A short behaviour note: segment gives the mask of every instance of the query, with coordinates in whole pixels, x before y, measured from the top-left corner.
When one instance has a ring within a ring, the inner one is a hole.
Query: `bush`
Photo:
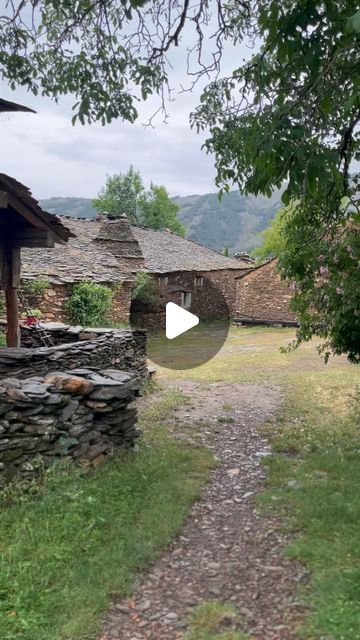
[[[111,309],[112,291],[109,286],[83,281],[74,286],[66,307],[69,312],[71,322],[85,326],[98,326],[105,322],[106,316]]]
[[[0,332],[0,348],[2,347],[6,347],[6,337],[5,332],[1,331]]]
[[[153,304],[157,302],[157,296],[155,291],[154,284],[152,278],[148,273],[143,271],[139,271],[136,275],[135,280],[135,286],[132,292],[132,300],[136,300],[143,303],[148,304]]]
[[[38,278],[34,280],[26,280],[22,282],[22,288],[24,292],[28,294],[39,295],[43,293],[47,289],[50,287],[50,283],[48,279],[44,278]]]

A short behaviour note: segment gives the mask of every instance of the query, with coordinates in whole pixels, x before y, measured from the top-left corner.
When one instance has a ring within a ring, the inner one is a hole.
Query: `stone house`
[[[129,231],[129,225],[127,219],[119,218],[113,221],[88,221],[67,217],[60,218],[74,235],[65,246],[38,250],[24,250],[22,257],[22,287],[30,307],[41,310],[43,321],[68,321],[68,313],[65,304],[75,283],[85,280],[109,286],[113,290],[112,309],[109,318],[111,322],[128,322],[130,313],[131,295],[134,284],[133,270],[128,268],[129,262],[135,271],[143,262],[138,245]],[[32,292],[34,282],[45,284],[42,291]],[[122,257],[127,256],[125,264]]]
[[[264,264],[254,268],[249,272],[237,279],[236,297],[235,306],[235,320],[237,324],[281,324],[289,326],[296,325],[297,321],[296,315],[290,308],[290,304],[292,297],[292,292],[288,283],[281,278],[277,268],[278,261],[275,257]]]
[[[151,277],[156,301],[149,305],[136,301],[133,305],[132,317],[138,325],[147,327],[165,325],[165,306],[167,302],[173,302],[189,310],[204,319],[221,319],[229,313],[233,315],[235,308],[237,277],[249,271],[249,264],[240,260],[226,257],[218,252],[166,230],[156,230],[133,226],[132,232],[140,247],[144,260],[144,268]],[[219,290],[224,298],[216,294]]]
[[[22,287],[31,308],[40,310],[44,321],[68,322],[68,313],[65,304],[75,283],[84,280],[104,284],[113,289],[113,303],[109,321],[116,323],[129,322],[133,291],[138,271],[146,271],[151,278],[157,304],[151,306],[138,302],[133,309],[138,326],[157,326],[164,321],[166,302],[171,301],[184,307],[205,318],[221,318],[225,313],[224,305],[219,304],[219,297],[212,295],[214,287],[221,291],[229,310],[233,314],[236,295],[236,277],[249,271],[249,264],[238,259],[228,258],[213,250],[181,237],[169,231],[158,231],[131,225],[126,217],[99,216],[96,220],[87,220],[64,217],[60,218],[74,236],[70,238],[66,246],[37,250],[24,250],[22,257]],[[33,282],[43,283],[43,290],[33,292]]]

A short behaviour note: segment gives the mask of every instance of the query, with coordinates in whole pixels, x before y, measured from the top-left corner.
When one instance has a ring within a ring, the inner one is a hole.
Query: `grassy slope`
[[[232,329],[224,349],[209,363],[185,373],[163,370],[162,374],[174,378],[188,377],[205,384],[209,382],[244,382],[261,381],[282,386],[286,393],[284,406],[275,421],[265,427],[271,439],[276,454],[265,461],[268,471],[268,490],[261,499],[265,507],[283,513],[289,525],[297,533],[293,543],[287,552],[302,561],[310,568],[312,577],[308,590],[302,595],[309,605],[309,616],[303,631],[304,637],[325,640],[360,640],[360,539],[359,532],[360,510],[360,415],[359,404],[355,401],[356,385],[360,386],[360,374],[359,367],[349,365],[343,357],[335,359],[325,366],[315,351],[313,343],[305,345],[298,351],[285,355],[279,352],[279,347],[286,345],[293,335],[292,329]],[[199,337],[194,335],[194,347]]]
[[[192,503],[208,476],[213,460],[212,453],[170,439],[166,433],[166,419],[177,406],[185,402],[180,392],[169,392],[160,401],[155,400],[143,414],[142,421],[145,434],[140,454],[115,458],[88,474],[73,470],[63,473],[52,473],[39,495],[32,500],[19,492],[8,505],[9,497],[3,496],[4,507],[0,516],[0,640],[72,640],[96,637],[99,615],[109,604],[111,595],[128,593],[136,575],[178,531]]]

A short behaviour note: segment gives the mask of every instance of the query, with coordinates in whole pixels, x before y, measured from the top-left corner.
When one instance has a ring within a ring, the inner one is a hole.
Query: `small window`
[[[160,287],[166,287],[168,284],[168,276],[162,276],[158,278],[158,282]]]
[[[203,285],[203,277],[201,276],[196,276],[195,279],[195,286],[200,287],[204,286]]]
[[[181,292],[181,306],[184,308],[189,308],[191,305],[191,300],[192,298],[191,293],[187,292]]]

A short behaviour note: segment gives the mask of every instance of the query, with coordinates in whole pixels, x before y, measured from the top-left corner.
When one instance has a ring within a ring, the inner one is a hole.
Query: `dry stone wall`
[[[51,336],[56,346],[52,347],[41,347],[40,337],[35,329],[22,329],[22,337],[24,348],[14,348],[0,349],[0,385],[2,377],[24,377],[34,375],[46,375],[49,371],[60,370],[69,370],[80,367],[101,369],[115,367],[125,371],[135,372],[139,378],[145,378],[147,373],[146,364],[146,334],[142,331],[134,331],[106,329],[85,329],[81,327],[67,327],[67,325],[50,325],[45,325],[46,330]]]
[[[6,378],[1,381],[0,392],[0,483],[11,480],[15,476],[30,477],[62,458],[91,461],[99,461],[108,453],[120,445],[133,447],[139,433],[136,427],[136,408],[133,402],[139,391],[140,382],[135,376],[116,370],[108,369],[97,372],[87,369],[78,369],[74,371],[49,373],[45,376],[30,377],[22,380],[15,378]]]
[[[39,347],[39,336],[34,328],[23,330],[23,341],[29,346],[17,349],[13,348],[0,348],[0,484],[8,481],[17,476],[29,478],[61,458],[97,462],[118,446],[133,447],[139,434],[136,425],[136,406],[134,401],[139,393],[141,383],[147,378],[146,353],[146,336],[144,332],[106,329],[89,329],[58,324],[46,327],[57,346]]]

